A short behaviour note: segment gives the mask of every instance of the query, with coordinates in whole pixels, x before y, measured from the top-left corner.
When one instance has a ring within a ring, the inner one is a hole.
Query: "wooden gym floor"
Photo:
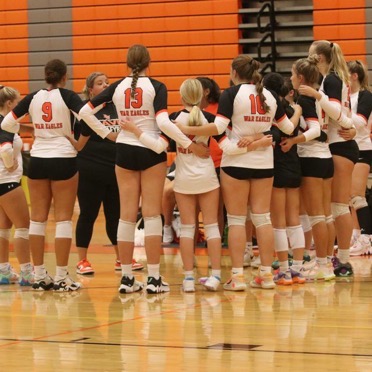
[[[85,288],[76,293],[57,294],[52,292],[39,293],[17,285],[0,286],[0,371],[214,371],[372,371],[372,258],[366,257],[351,258],[356,273],[354,279],[280,287],[273,290],[249,289],[245,292],[229,292],[222,289],[215,293],[207,292],[198,284],[196,294],[184,294],[180,289],[182,278],[182,266],[178,249],[165,247],[162,259],[162,272],[172,289],[169,294],[149,295],[142,293],[119,295],[117,289],[121,275],[113,270],[115,257],[104,232],[103,218],[100,213],[89,252],[89,259],[97,273],[91,277],[79,277]],[[52,241],[54,226],[52,221],[48,225],[46,265],[54,276],[54,258]],[[208,272],[206,250],[200,247],[197,251],[197,276],[205,276]],[[228,279],[230,266],[229,257],[224,249],[223,266],[223,282]],[[76,249],[73,247],[70,261],[70,272],[75,278]],[[136,248],[135,258],[145,261],[144,248]],[[146,280],[146,271],[135,273],[139,280]],[[249,268],[245,270],[246,280],[250,280],[253,271]],[[18,266],[12,253],[11,261],[18,271]]]

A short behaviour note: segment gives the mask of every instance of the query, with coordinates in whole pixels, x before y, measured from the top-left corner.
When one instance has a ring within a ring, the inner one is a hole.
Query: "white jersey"
[[[269,111],[265,113],[262,106],[254,84],[249,84],[245,83],[226,89],[222,94],[219,103],[217,115],[215,122],[220,134],[230,124],[227,136],[232,143],[236,143],[242,137],[270,131],[272,125],[274,120],[282,131],[288,134],[293,132],[294,127],[286,115],[283,107],[277,95],[266,89],[262,90],[266,100],[266,104],[270,107]],[[236,155],[230,155],[224,152],[222,156],[221,167],[231,166],[236,167],[256,169],[273,169],[273,148],[269,146],[258,148],[257,150],[246,152]]]
[[[188,150],[183,148],[178,142],[177,147],[176,166],[174,184],[174,191],[184,194],[199,194],[211,191],[219,187],[219,183],[212,158],[210,157],[206,159],[198,157]],[[177,119],[177,122],[183,125],[188,125],[189,111],[183,110],[176,116],[171,116],[172,118]],[[194,143],[202,143],[208,146],[209,140],[209,136],[188,136]],[[208,124],[207,118],[204,118],[203,125]]]
[[[75,120],[73,114],[77,115],[84,103],[77,94],[69,90],[61,88],[51,89],[52,90],[42,89],[28,95],[23,99],[20,102],[12,112],[7,115],[2,123],[2,128],[7,131],[15,133],[19,130],[19,122],[25,114],[30,114],[34,128],[34,133],[35,139],[30,154],[33,157],[48,158],[55,158],[59,157],[66,158],[76,157],[77,152],[66,137],[73,137],[73,127]]]
[[[322,82],[319,90],[323,95],[322,99],[319,102],[322,110],[318,117],[323,117],[323,129],[327,132],[329,144],[347,141],[341,137],[337,132],[344,127],[351,127],[352,125],[349,94],[349,89],[341,79],[334,73],[327,74]],[[349,125],[343,125],[347,123]]]
[[[353,121],[357,131],[356,137],[354,139],[357,143],[360,150],[364,151],[368,150],[372,150],[372,144],[370,136],[371,131],[372,119],[372,93],[366,90],[362,90],[364,91],[359,91],[350,95],[351,106],[352,114]]]

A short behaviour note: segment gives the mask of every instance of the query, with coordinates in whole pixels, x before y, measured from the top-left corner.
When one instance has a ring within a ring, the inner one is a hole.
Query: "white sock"
[[[185,271],[184,273],[185,279],[190,279],[194,280],[194,271],[192,270],[190,271]]]
[[[10,266],[9,262],[4,262],[6,263],[0,263],[0,270],[1,272],[5,272],[9,271],[10,267]]]
[[[32,264],[29,262],[27,263],[20,264],[20,268],[22,272],[31,272],[33,269]]]
[[[121,264],[121,268],[122,276],[126,276],[130,278],[131,280],[133,277],[132,268],[132,264]]]
[[[272,270],[271,266],[262,266],[261,264],[260,268],[259,275],[262,276],[269,273],[270,275]]]
[[[56,269],[56,273],[55,280],[57,281],[66,278],[66,277],[68,273],[68,266],[57,266]]]
[[[350,253],[349,249],[338,249],[338,257],[341,263],[346,263],[348,262],[350,257]]]
[[[243,275],[243,268],[234,268],[233,266],[232,271],[232,275]]]
[[[160,264],[147,264],[148,272],[148,277],[154,277],[155,279],[159,279],[160,275]]]
[[[280,271],[283,272],[287,271],[289,268],[289,264],[288,260],[284,260],[286,261],[279,261]]]
[[[221,278],[221,270],[216,270],[212,269],[211,271],[211,275],[215,277],[220,280]]]
[[[44,264],[38,266],[34,266],[35,276],[35,277],[40,278],[44,278],[47,274],[47,272]]]
[[[317,256],[316,260],[318,264],[318,265],[322,267],[327,266],[327,257],[322,258],[318,258]]]

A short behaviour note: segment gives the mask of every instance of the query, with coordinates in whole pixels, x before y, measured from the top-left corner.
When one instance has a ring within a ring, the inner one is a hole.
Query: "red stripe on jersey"
[[[284,120],[287,116],[285,113],[280,119],[276,120],[277,123],[279,123]]]
[[[162,113],[164,112],[168,114],[168,113],[167,109],[163,109],[155,113],[155,116],[157,116]]]
[[[92,101],[88,101],[88,104],[91,109],[94,110],[95,108],[91,102]]]
[[[12,110],[12,115],[15,120],[19,119],[18,118]]]
[[[220,143],[226,138],[228,137],[225,135],[217,142]]]
[[[357,116],[360,116],[365,122],[366,124],[368,122],[367,118],[362,114],[358,113]]]
[[[168,138],[164,137],[166,136],[160,135],[160,138],[164,139],[169,145],[169,141]]]
[[[319,122],[318,118],[308,117],[310,118],[303,118],[307,121],[314,121]]]

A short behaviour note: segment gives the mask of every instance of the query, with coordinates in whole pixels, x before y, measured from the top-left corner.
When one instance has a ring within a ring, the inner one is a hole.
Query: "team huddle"
[[[9,87],[0,87],[0,261],[0,284],[20,283],[36,290],[73,291],[80,289],[82,285],[70,277],[67,268],[73,232],[72,215],[77,194],[81,211],[76,228],[76,244],[79,256],[78,274],[94,273],[87,258],[87,251],[101,202],[104,206],[107,233],[116,250],[115,269],[121,270],[120,293],[131,293],[145,289],[150,294],[170,291],[169,285],[159,273],[163,238],[172,240],[172,213],[175,202],[181,218],[179,242],[184,272],[182,288],[186,292],[195,292],[194,252],[198,212],[202,214],[211,270],[209,276],[197,279],[208,291],[217,291],[221,284],[221,237],[226,225],[228,229],[228,245],[232,265],[230,278],[223,284],[223,290],[244,291],[248,287],[242,269],[252,263],[252,230],[254,226],[259,253],[254,262],[258,269],[249,284],[253,288],[273,289],[277,285],[303,284],[307,281],[332,280],[337,276],[353,276],[350,255],[371,254],[371,218],[365,192],[372,159],[371,126],[372,99],[364,65],[359,61],[346,62],[338,44],[324,40],[312,42],[308,57],[293,62],[291,78],[287,80],[277,73],[270,73],[261,78],[259,63],[248,55],[239,55],[232,61],[230,74],[231,86],[214,96],[215,81],[204,77],[185,80],[179,88],[183,110],[169,115],[167,108],[167,87],[147,74],[151,56],[144,45],[132,45],[127,52],[128,76],[109,85],[105,73],[95,72],[87,78],[85,90],[87,101],[83,102],[77,94],[65,88],[67,67],[63,61],[53,59],[44,66],[47,88],[31,93],[21,100],[18,91]],[[28,185],[30,193],[30,215],[20,180],[22,172],[20,121],[28,113],[35,129],[28,173]],[[144,267],[133,259],[136,225],[139,206],[143,217],[148,276],[146,284],[136,280],[133,271]],[[54,204],[56,272],[54,279],[44,265],[45,231],[52,200]],[[9,236],[14,224],[14,249],[20,265],[20,274],[15,273],[9,262]],[[167,175],[167,150],[173,140],[176,150],[175,171]],[[307,262],[311,242],[315,245],[316,259]],[[170,190],[173,199],[163,199],[164,190]],[[272,268],[274,252],[278,259],[275,273]],[[335,257],[334,246],[336,238],[338,249]]]

